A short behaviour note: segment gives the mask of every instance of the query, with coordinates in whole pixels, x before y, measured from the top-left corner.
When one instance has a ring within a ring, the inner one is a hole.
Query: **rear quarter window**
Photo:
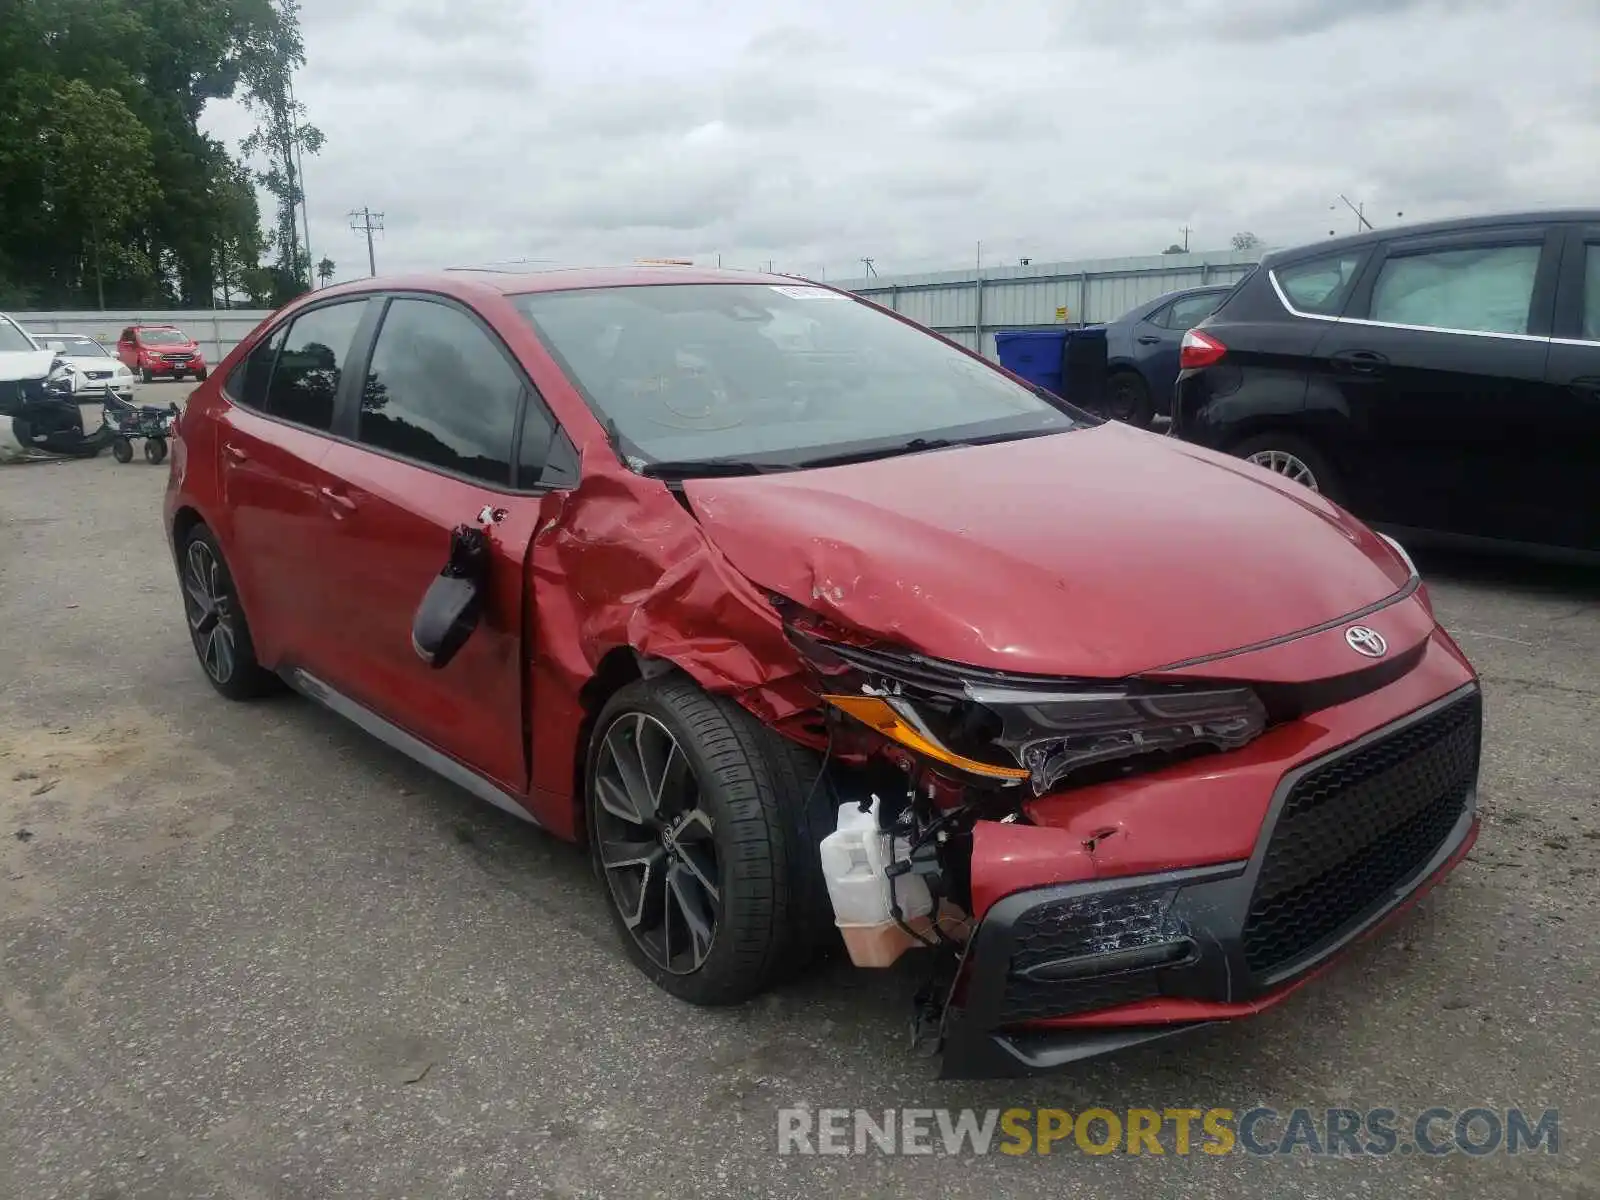
[[[1301,313],[1337,317],[1347,300],[1365,253],[1348,253],[1328,256],[1274,269],[1272,275],[1280,291],[1293,309]]]

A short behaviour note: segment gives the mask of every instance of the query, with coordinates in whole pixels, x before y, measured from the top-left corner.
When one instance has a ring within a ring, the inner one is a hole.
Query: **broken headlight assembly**
[[[821,677],[824,702],[909,752],[974,779],[1001,786],[1027,785],[1039,796],[1065,782],[1075,785],[1157,768],[1199,753],[1236,749],[1256,738],[1267,726],[1267,710],[1251,688],[1229,683],[1170,684],[1071,680],[1023,676],[947,663],[913,654],[831,640],[790,624],[789,637]]]

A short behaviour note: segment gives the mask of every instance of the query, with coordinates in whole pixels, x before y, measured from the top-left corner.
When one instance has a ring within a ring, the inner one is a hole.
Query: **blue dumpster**
[[[1067,330],[1063,328],[1043,330],[1002,330],[995,333],[996,350],[1000,365],[1016,374],[1059,395],[1063,394],[1063,362]]]

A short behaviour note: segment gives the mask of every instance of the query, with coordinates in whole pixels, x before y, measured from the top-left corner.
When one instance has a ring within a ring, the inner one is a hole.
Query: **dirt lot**
[[[836,968],[742,1010],[709,1012],[679,1006],[625,966],[586,866],[574,852],[442,783],[337,719],[293,698],[240,707],[215,698],[192,659],[157,514],[166,468],[98,461],[0,468],[0,1197],[22,1200],[224,1197],[1017,1196],[1599,1196],[1596,972],[1600,955],[1600,580],[1584,574],[1447,559],[1424,560],[1441,614],[1486,675],[1485,834],[1469,862],[1409,918],[1274,1012],[1027,1083],[943,1084],[905,1050],[909,973],[885,980]],[[781,1106],[1251,1107],[1559,1107],[1559,1154],[1373,1160],[1053,1156],[778,1158],[775,1110]]]

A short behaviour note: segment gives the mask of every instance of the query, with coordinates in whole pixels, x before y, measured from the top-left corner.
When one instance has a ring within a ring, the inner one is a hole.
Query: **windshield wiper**
[[[638,468],[638,473],[648,477],[669,480],[677,480],[693,478],[724,477],[772,473],[793,470],[791,465],[731,459],[707,459],[703,460],[666,460],[646,463]]]
[[[967,440],[917,437],[901,443],[850,451],[807,459],[796,465],[805,468],[810,468],[843,465],[905,454],[923,452],[971,443]]]

